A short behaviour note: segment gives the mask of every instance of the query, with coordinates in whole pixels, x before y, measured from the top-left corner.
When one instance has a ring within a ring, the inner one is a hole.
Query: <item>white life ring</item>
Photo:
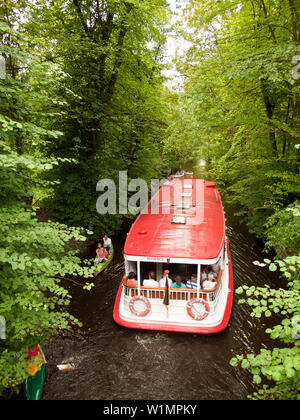
[[[202,320],[206,318],[208,316],[210,309],[208,302],[201,298],[193,298],[188,302],[187,307],[187,311],[190,317],[196,320]],[[195,305],[200,305],[201,308],[200,312]]]
[[[130,300],[129,305],[130,309],[136,316],[143,317],[147,315],[150,311],[151,310],[151,306],[150,302],[146,297],[142,296],[135,296]],[[143,302],[145,305],[145,310],[142,311],[135,308],[135,303],[138,302]]]

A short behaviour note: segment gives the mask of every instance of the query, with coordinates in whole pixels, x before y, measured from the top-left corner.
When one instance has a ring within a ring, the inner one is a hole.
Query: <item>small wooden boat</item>
[[[24,399],[27,400],[41,400],[44,385],[45,375],[45,365],[44,363],[34,376],[30,376],[24,381],[23,386],[23,391]],[[43,346],[42,349],[44,351]]]
[[[114,250],[113,245],[111,242],[111,246],[112,250],[111,253],[109,257],[105,262],[98,264],[97,265],[99,269],[96,274],[96,276],[100,274],[110,263],[112,260],[114,254]]]

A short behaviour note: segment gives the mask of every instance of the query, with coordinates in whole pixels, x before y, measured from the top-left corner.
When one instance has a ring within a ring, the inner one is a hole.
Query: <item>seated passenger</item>
[[[47,363],[45,356],[42,349],[39,344],[38,344],[33,347],[26,350],[27,355],[26,359],[28,368],[28,374],[33,377],[37,372],[42,365]]]
[[[98,243],[98,248],[97,246],[96,253],[97,257],[95,259],[95,263],[99,264],[105,262],[107,259],[107,251],[103,248],[101,243]]]
[[[192,289],[196,289],[197,287],[197,276],[196,274],[192,274],[191,279],[187,281],[186,287]],[[200,286],[201,288],[201,285]]]
[[[217,263],[211,265],[212,269],[212,271],[216,273],[218,275],[219,272],[221,268],[221,264],[219,260]]]
[[[205,290],[210,290],[214,288],[217,284],[213,274],[214,273],[210,273],[208,276],[207,280],[204,281],[202,285],[202,288]]]
[[[206,279],[207,281],[208,275],[208,266],[204,265],[202,267],[201,265],[200,280],[201,286]]]
[[[157,281],[155,279],[155,273],[153,272],[149,272],[147,278],[148,279],[144,279],[143,284],[143,286],[148,287],[159,287],[159,285]]]
[[[219,269],[217,272],[213,267],[213,265],[209,265],[208,267],[207,265],[208,275],[211,274],[213,274],[214,277],[217,278]]]
[[[168,271],[170,270],[165,270],[163,276],[162,280],[161,278],[159,282],[159,287],[165,287],[166,283],[166,278],[168,278],[169,287],[171,287],[172,281],[168,276],[170,272]]]
[[[186,286],[183,282],[182,284],[182,277],[180,275],[176,275],[174,279],[174,281],[171,285],[171,288],[186,288]]]
[[[137,285],[136,274],[134,272],[130,272],[127,277],[127,280],[126,285],[129,287],[137,287]]]

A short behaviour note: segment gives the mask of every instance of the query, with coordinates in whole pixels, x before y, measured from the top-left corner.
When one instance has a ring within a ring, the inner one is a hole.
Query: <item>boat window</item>
[[[159,282],[163,276],[164,269],[170,271],[169,277],[173,282],[175,275],[180,275],[184,284],[189,280],[190,280],[192,275],[195,274],[197,275],[197,264],[190,264],[168,263],[145,262],[141,262],[140,265],[141,281],[141,285],[143,285],[143,280],[147,278],[150,272],[153,272],[155,275],[155,280]]]
[[[177,209],[190,209],[190,204],[186,203],[177,203],[176,206]]]
[[[187,192],[183,192],[182,194],[181,192],[181,197],[192,197],[192,193]]]
[[[137,262],[133,261],[129,261],[125,259],[125,271],[127,276],[130,272],[135,272],[133,273],[137,274]]]
[[[163,271],[167,269],[170,271],[169,277],[173,280],[176,275],[180,275],[182,278],[184,284],[185,282],[191,278],[192,274],[197,274],[197,265],[195,264],[189,264],[167,263],[163,263]]]
[[[142,286],[143,284],[144,279],[148,278],[148,276],[150,272],[154,272],[156,278],[156,272],[157,274],[156,267],[156,263],[154,262],[141,262],[140,265],[140,281]]]
[[[185,184],[184,187],[184,189],[193,189],[193,185],[191,184]]]
[[[171,223],[174,224],[186,224],[186,220],[187,221],[186,217],[182,216],[174,216],[173,218],[172,216]]]

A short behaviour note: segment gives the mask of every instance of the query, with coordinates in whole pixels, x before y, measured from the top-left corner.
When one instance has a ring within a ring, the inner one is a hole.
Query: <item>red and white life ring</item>
[[[193,298],[188,302],[187,307],[187,311],[190,317],[196,320],[202,320],[206,318],[208,316],[210,309],[208,302],[201,298]],[[202,310],[200,312],[196,309],[195,308],[194,304],[199,304],[202,306]]]
[[[135,296],[130,300],[129,304],[130,310],[136,315],[140,317],[144,317],[145,316],[150,312],[151,306],[150,302],[146,297],[142,296]],[[137,310],[134,305],[139,301],[140,301],[144,303],[145,305],[145,310],[143,311]]]

